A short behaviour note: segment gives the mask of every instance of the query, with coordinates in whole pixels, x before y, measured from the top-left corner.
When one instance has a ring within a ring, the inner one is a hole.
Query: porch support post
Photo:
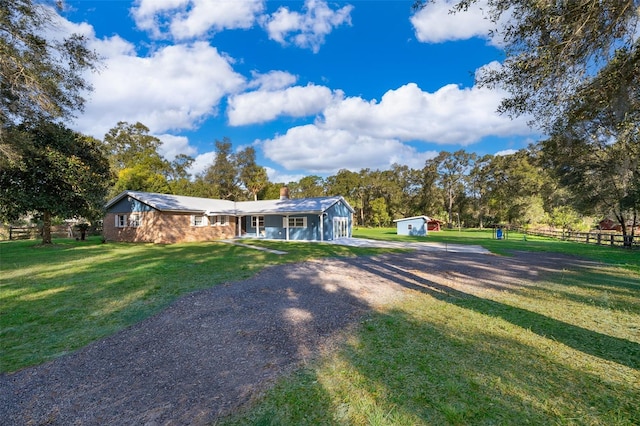
[[[323,241],[323,214],[320,214],[319,217],[319,223],[320,241]]]
[[[285,218],[285,225],[286,237],[286,241],[289,241],[290,239],[289,219],[289,215],[286,215]]]

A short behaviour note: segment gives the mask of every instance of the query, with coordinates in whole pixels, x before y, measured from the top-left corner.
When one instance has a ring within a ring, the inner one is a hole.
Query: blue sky
[[[497,67],[503,58],[499,40],[487,38],[490,22],[482,17],[482,1],[466,14],[451,15],[446,0],[430,6],[418,13],[411,9],[412,1],[367,1],[157,0],[117,1],[67,0],[60,31],[83,33],[104,60],[100,73],[86,75],[94,87],[84,112],[70,126],[100,139],[119,121],[142,122],[163,142],[162,153],[169,159],[181,152],[196,158],[192,172],[199,173],[215,160],[214,142],[228,136],[236,149],[254,145],[259,165],[266,166],[272,182],[288,182],[309,174],[328,176],[343,168],[357,171],[363,168],[386,169],[396,162],[418,168],[441,150],[454,151],[461,148],[480,154],[507,153],[527,146],[537,135],[526,125],[527,117],[512,120],[494,113],[504,93],[474,86],[474,75],[485,67]]]

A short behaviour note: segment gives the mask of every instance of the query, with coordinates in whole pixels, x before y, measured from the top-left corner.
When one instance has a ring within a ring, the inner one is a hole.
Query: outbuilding
[[[203,241],[241,237],[293,240],[324,241],[351,237],[353,209],[342,196],[290,199],[287,191],[283,191],[279,200],[247,201],[236,202],[225,200],[132,191],[124,191],[106,204],[106,215],[103,223],[105,239],[109,241],[170,243],[193,241]]]
[[[427,224],[430,220],[430,218],[426,216],[415,216],[413,217],[403,218],[394,220],[397,226],[397,235],[424,236],[428,234]]]

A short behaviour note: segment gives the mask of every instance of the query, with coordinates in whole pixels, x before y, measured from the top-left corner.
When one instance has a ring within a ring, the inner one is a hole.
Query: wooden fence
[[[14,240],[37,239],[42,237],[41,228],[37,226],[8,226],[10,227],[5,227],[3,232],[0,232],[0,240],[8,238],[10,240]],[[80,237],[80,231],[73,226],[71,232],[68,225],[54,225],[51,229],[52,238],[75,238]],[[86,235],[101,235],[102,231],[102,227],[100,226],[90,227]]]
[[[516,230],[525,234],[550,237],[568,241],[581,242],[581,243],[602,245],[622,247],[640,248],[640,236],[636,235],[633,236],[629,235],[625,236],[620,233],[604,232],[600,231],[582,232],[569,231],[547,230],[528,230],[518,229]]]
[[[36,239],[42,237],[41,228],[36,226],[23,227],[19,227],[9,226],[9,240],[13,240]],[[53,238],[69,238],[70,236],[68,226],[60,225],[62,226],[52,226],[51,230],[51,234]]]

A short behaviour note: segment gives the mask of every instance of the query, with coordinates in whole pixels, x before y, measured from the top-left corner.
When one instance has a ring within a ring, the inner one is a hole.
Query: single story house
[[[394,220],[397,226],[397,235],[425,236],[428,234],[428,228],[427,224],[431,219],[426,216],[415,216],[413,217],[403,218]]]
[[[132,191],[124,191],[106,203],[106,214],[103,224],[105,240],[110,241],[172,243],[246,237],[291,240],[326,241],[351,236],[353,209],[342,196],[290,199],[285,188],[279,200],[245,201],[237,202],[224,200]]]

